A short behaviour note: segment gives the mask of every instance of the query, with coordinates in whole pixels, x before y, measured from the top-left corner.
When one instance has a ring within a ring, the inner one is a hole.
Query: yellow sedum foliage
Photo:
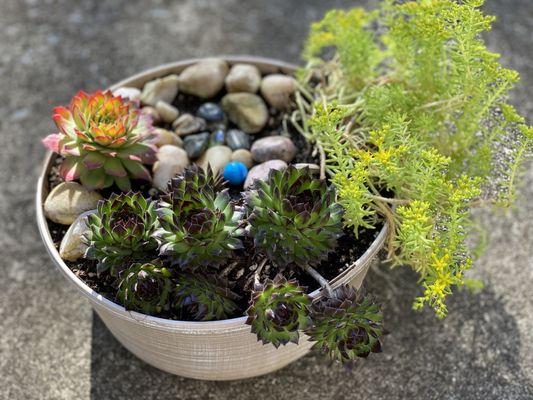
[[[379,9],[372,12],[356,9],[348,11],[332,10],[321,21],[312,25],[304,53],[308,65],[298,73],[300,89],[296,96],[298,107],[291,120],[308,139],[315,141],[324,152],[326,170],[337,189],[339,202],[345,209],[345,223],[357,232],[361,228],[372,228],[384,220],[389,223],[388,258],[395,265],[409,265],[420,274],[422,293],[413,303],[418,310],[428,303],[440,318],[447,314],[445,299],[454,287],[465,284],[464,271],[471,267],[472,261],[464,242],[471,226],[470,209],[473,204],[483,201],[508,205],[512,199],[520,163],[531,154],[532,130],[506,101],[506,94],[518,79],[517,72],[502,67],[498,61],[499,56],[488,51],[481,37],[482,32],[489,30],[493,18],[481,13],[482,0],[422,0],[398,4],[385,0]]]

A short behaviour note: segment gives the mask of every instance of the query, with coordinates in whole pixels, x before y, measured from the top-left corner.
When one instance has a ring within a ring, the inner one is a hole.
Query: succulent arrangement
[[[87,250],[84,257],[98,261],[97,273],[114,277],[117,290],[116,299],[127,309],[154,315],[175,315],[182,319],[206,321],[230,318],[242,313],[243,296],[248,295],[247,322],[260,341],[278,346],[298,342],[301,330],[307,332],[316,343],[336,360],[347,362],[366,355],[365,348],[378,349],[381,317],[376,306],[369,298],[359,302],[342,292],[330,291],[329,285],[324,296],[331,301],[314,301],[296,279],[288,279],[281,273],[287,267],[316,271],[312,268],[332,250],[342,233],[342,209],[334,200],[334,194],[324,181],[316,178],[308,168],[289,167],[282,171],[271,170],[267,181],[257,181],[240,201],[231,199],[225,182],[208,169],[191,166],[170,181],[167,189],[157,200],[146,198],[139,192],[114,194],[99,203],[96,212],[88,216]],[[239,283],[221,277],[222,269],[236,259],[232,254],[242,249],[246,240],[252,243],[256,258],[262,260],[253,270],[254,285],[249,293],[241,288],[242,295],[232,290]],[[338,342],[341,348],[337,348],[325,326],[328,318],[341,320],[349,337]],[[272,271],[278,271],[273,280],[261,272],[267,263],[272,264]],[[363,338],[358,332],[370,332]]]
[[[55,108],[53,118],[60,132],[43,139],[47,148],[58,154],[58,175],[63,182],[80,181],[85,195],[101,201],[76,213],[88,222],[82,239],[84,268],[96,267],[97,276],[110,282],[114,299],[127,309],[171,319],[208,321],[247,316],[246,322],[261,342],[277,347],[299,341],[303,333],[334,360],[344,363],[381,351],[383,320],[379,307],[370,295],[345,285],[333,289],[328,282],[340,272],[339,264],[333,263],[341,237],[348,235],[354,242],[388,223],[388,261],[395,265],[409,265],[419,273],[423,291],[413,305],[418,310],[428,303],[442,318],[447,312],[445,300],[454,287],[465,284],[465,272],[473,263],[464,240],[471,226],[470,207],[481,202],[509,203],[521,160],[530,155],[533,133],[504,97],[517,79],[516,73],[500,66],[495,55],[487,51],[479,35],[490,27],[491,18],[480,13],[481,1],[434,0],[398,4],[386,0],[378,11],[331,11],[311,29],[304,54],[307,63],[295,78],[277,75],[263,77],[249,66],[233,76],[224,60],[208,60],[182,72],[146,83],[142,92],[133,88],[87,94],[79,91],[68,107]],[[187,96],[210,101],[199,106],[196,114],[180,115],[176,104]],[[300,133],[314,153],[296,147],[294,137]],[[251,74],[244,83],[237,79],[244,71]],[[314,288],[322,289],[316,297],[310,295]],[[220,105],[212,103],[221,94]]]

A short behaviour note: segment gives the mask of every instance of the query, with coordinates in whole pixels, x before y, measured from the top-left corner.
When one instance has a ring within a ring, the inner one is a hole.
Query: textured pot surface
[[[123,307],[104,298],[76,277],[60,257],[53,243],[43,211],[43,204],[48,192],[47,176],[54,158],[53,154],[48,153],[37,185],[36,204],[37,221],[41,236],[50,255],[55,264],[62,272],[91,303],[95,310],[115,337],[134,354],[148,363],[167,372],[196,379],[215,380],[226,380],[241,379],[265,374],[285,366],[306,354],[313,345],[303,334],[298,345],[290,343],[277,349],[270,345],[261,344],[245,322],[245,317],[209,322],[192,322],[167,320],[125,310]],[[331,282],[333,287],[347,283],[359,288],[365,276],[372,260],[381,248],[385,240],[387,227],[385,226],[364,255]],[[199,60],[188,60],[157,67],[113,85],[111,90],[123,86],[142,87],[147,81],[173,73],[177,73]],[[238,62],[256,65],[264,73],[290,73],[294,71],[295,66],[278,61],[253,57],[224,57],[230,65]],[[319,297],[319,291],[315,291],[311,295]]]

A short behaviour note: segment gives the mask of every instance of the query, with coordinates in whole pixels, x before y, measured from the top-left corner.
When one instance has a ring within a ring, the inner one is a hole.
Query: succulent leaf
[[[139,261],[146,257],[146,253],[157,248],[157,241],[151,236],[158,225],[154,202],[147,200],[139,193],[128,192],[119,195],[113,194],[110,198],[99,203],[97,209],[97,213],[88,216],[88,224],[90,231],[87,236],[88,246],[86,257],[98,260],[98,271],[101,272],[110,269],[111,274],[117,276],[121,269],[134,261]]]
[[[172,263],[184,267],[195,268],[201,266],[219,266],[231,251],[242,247],[242,243],[238,237],[242,234],[240,223],[242,213],[236,209],[226,189],[219,191],[223,186],[221,180],[215,176],[210,169],[204,170],[195,166],[188,168],[180,175],[170,181],[167,193],[161,200],[158,214],[161,227],[154,233],[161,245],[159,254],[169,256]]]
[[[285,171],[272,170],[267,181],[255,181],[255,187],[247,192],[247,201],[248,221],[250,225],[250,233],[254,240],[254,245],[258,248],[262,249],[271,261],[281,266],[295,263],[301,266],[308,265],[315,265],[325,259],[328,253],[335,248],[337,239],[342,235],[342,207],[335,203],[334,192],[327,185],[325,181],[314,178],[308,168],[298,169],[290,165]]]
[[[196,275],[183,275],[178,278],[178,283],[175,289],[175,299],[173,306],[190,316],[199,321],[206,321],[227,319],[233,315],[238,308],[235,301],[241,297],[229,290],[228,283],[213,276]]]
[[[305,292],[305,288],[299,286],[295,280],[287,280],[280,274],[272,280],[268,280],[263,284],[256,284],[252,293],[251,304],[247,311],[248,317],[246,323],[251,325],[251,331],[257,334],[258,340],[262,340],[263,344],[272,343],[276,348],[289,342],[298,343],[299,331],[307,326],[309,321],[308,314],[308,306],[311,302],[310,298]]]
[[[382,315],[377,304],[375,304],[369,296],[364,296],[351,287],[344,285],[337,289],[332,297],[323,298],[314,303],[311,308],[311,316],[312,324],[305,331],[312,341],[316,341],[315,347],[319,348],[329,355],[331,359],[346,363],[353,361],[358,357],[366,357],[372,352],[381,352],[381,346],[380,337],[382,333]]]
[[[149,142],[153,130],[150,119],[141,113],[136,104],[116,96],[109,91],[100,91],[90,94],[80,91],[72,100],[68,107],[55,107],[53,118],[60,132],[50,135],[43,140],[43,144],[50,150],[64,156],[63,166],[59,170],[62,177],[67,181],[80,178],[82,184],[91,189],[101,189],[116,184],[121,190],[126,191],[130,188],[129,178],[150,180],[150,174],[142,164],[153,161],[154,147]]]
[[[172,287],[172,282],[170,278],[170,272],[165,268],[156,263],[135,263],[123,272],[121,280],[119,284],[117,296],[127,310],[131,310],[140,311],[147,314],[152,314],[161,312],[164,308],[168,307],[168,302]]]

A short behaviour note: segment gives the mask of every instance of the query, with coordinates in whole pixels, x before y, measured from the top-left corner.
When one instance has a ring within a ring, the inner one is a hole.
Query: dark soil
[[[244,250],[235,251],[232,258],[218,269],[208,272],[215,275],[240,297],[237,311],[233,317],[243,316],[247,308],[253,283],[254,272],[262,258],[253,251],[253,244],[250,239],[244,239]],[[352,230],[346,229],[343,236],[339,239],[335,250],[331,252],[327,260],[314,267],[322,276],[329,280],[339,275],[362,255],[375,239],[381,227],[376,230],[360,230],[357,240]],[[64,261],[68,267],[91,288],[109,300],[120,303],[116,297],[117,289],[117,279],[106,273],[98,275],[96,271],[96,261],[81,259],[75,262]],[[261,280],[274,278],[276,274],[281,272],[285,277],[295,279],[310,292],[318,288],[318,283],[300,268],[292,267],[278,268],[267,263],[261,272]],[[313,147],[298,133],[293,129],[288,129],[291,137],[299,151],[292,163],[319,163],[318,155],[313,154]],[[282,122],[284,114],[271,107],[269,121],[264,130],[252,136],[254,139],[282,133]],[[187,112],[195,114],[199,106],[206,101],[193,96],[180,93],[173,103],[183,113]],[[132,190],[141,192],[145,197],[155,200],[162,194],[145,181],[132,181]],[[69,227],[47,220],[52,239],[57,249]],[[49,175],[50,190],[63,181],[58,175],[58,168],[63,158],[59,156],[55,159]],[[192,320],[193,317],[167,309],[156,316],[177,320]],[[242,187],[230,187],[230,194],[237,203],[242,200]],[[119,189],[102,189],[101,194],[106,198]],[[226,92],[221,92],[217,97],[208,101],[218,102]],[[156,258],[157,253],[147,254],[147,261]],[[237,128],[230,121],[227,129]],[[172,128],[162,123],[161,127]]]

